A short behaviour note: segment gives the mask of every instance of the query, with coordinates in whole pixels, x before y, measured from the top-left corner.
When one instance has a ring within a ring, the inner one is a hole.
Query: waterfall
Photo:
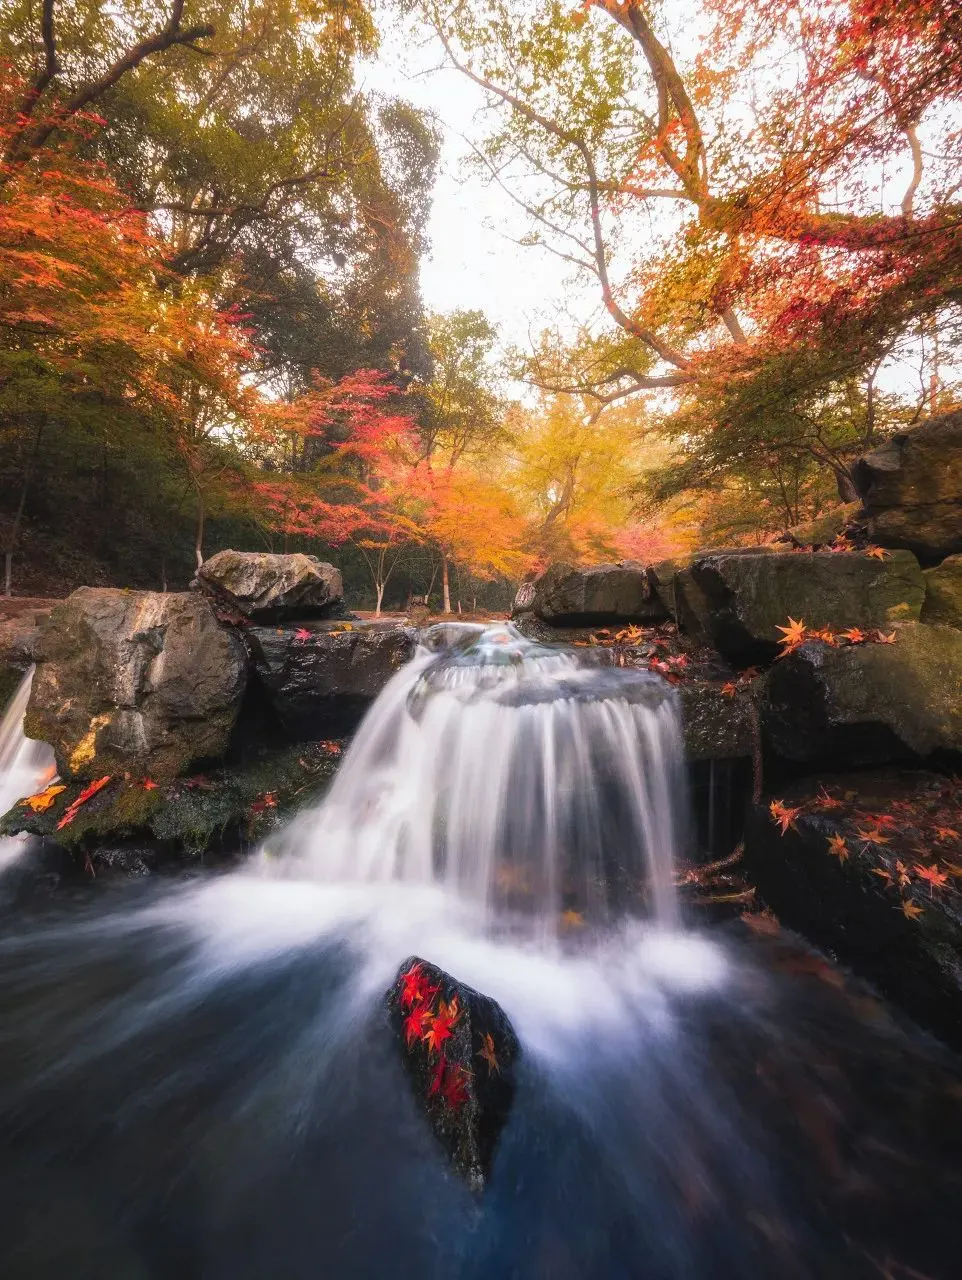
[[[22,680],[0,723],[0,817],[21,798],[29,795],[54,776],[55,766],[53,751],[47,744],[29,739],[23,733],[23,723],[29,699],[34,669],[31,667]],[[0,870],[15,859],[24,849],[27,840],[22,837],[0,837]]]
[[[395,676],[368,715],[346,755],[328,797],[271,845],[270,867],[280,873],[333,881],[437,883],[499,918],[533,919],[547,937],[567,922],[603,922],[621,914],[646,914],[665,927],[678,923],[672,867],[685,841],[687,808],[679,712],[674,690],[656,675],[599,665],[598,655],[549,648],[526,640],[515,628],[442,624],[427,631],[415,659]]]

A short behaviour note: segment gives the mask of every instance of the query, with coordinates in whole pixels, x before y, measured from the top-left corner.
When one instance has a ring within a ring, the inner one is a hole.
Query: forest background
[[[439,608],[506,608],[519,581],[553,560],[661,559],[700,546],[764,542],[853,498],[852,467],[860,453],[893,431],[962,402],[962,11],[934,0],[595,0],[586,4],[501,0],[371,5],[349,0],[0,0],[0,590],[57,596],[82,583],[182,589],[201,558],[221,548],[305,550],[340,564],[352,604],[403,608],[411,595],[429,595]],[[462,147],[464,183],[485,183],[519,215],[524,233],[504,242],[506,279],[549,261],[560,287],[524,342],[472,304],[431,312],[419,287],[445,130],[444,94],[433,111],[398,89],[364,87],[387,49],[401,61],[453,69],[479,104]]]

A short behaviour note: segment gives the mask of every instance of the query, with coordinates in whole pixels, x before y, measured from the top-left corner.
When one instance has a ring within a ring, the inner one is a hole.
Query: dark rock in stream
[[[745,835],[744,862],[746,873],[780,919],[838,957],[894,1001],[914,1020],[937,1034],[958,1051],[962,1048],[962,788],[959,782],[930,773],[892,770],[801,782],[763,800],[750,813]]]
[[[455,1168],[476,1192],[483,1189],[489,1176],[496,1145],[509,1115],[515,1092],[515,1063],[521,1050],[509,1020],[498,1004],[426,961],[412,955],[401,967],[387,998],[390,1020],[416,1101]]]
[[[288,738],[305,740],[331,737],[354,729],[372,702],[392,677],[415,654],[416,633],[404,626],[357,626],[347,623],[320,626],[250,627],[245,634],[255,665],[256,675]]]

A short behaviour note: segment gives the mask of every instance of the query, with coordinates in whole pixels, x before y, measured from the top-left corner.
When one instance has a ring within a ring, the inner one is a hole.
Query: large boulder
[[[554,626],[590,626],[614,623],[643,623],[665,620],[667,612],[654,591],[646,568],[638,562],[625,562],[578,567],[562,564],[553,565],[534,581],[521,585],[512,608],[514,616],[533,615]]]
[[[676,575],[674,586],[679,625],[701,643],[707,643],[735,662],[772,659],[778,651],[779,630],[791,615],[811,628],[886,628],[894,621],[919,619],[926,586],[919,564],[910,552],[901,551],[882,561],[861,553],[742,551],[714,553],[700,558]]]
[[[833,647],[819,641],[809,641],[772,667],[766,678],[762,714],[765,742],[779,756],[790,761],[864,765],[914,757],[924,758],[937,751],[962,752],[962,632],[946,626],[911,623],[897,627],[895,644],[866,643]]]
[[[765,901],[781,919],[870,980],[917,1021],[962,1050],[962,883],[956,871],[962,860],[962,793],[952,781],[931,773],[891,770],[859,774],[856,791],[850,774],[806,780],[766,798],[750,812],[744,842],[744,868]]]
[[[926,593],[921,616],[923,622],[942,623],[962,629],[962,554],[946,558],[940,565],[925,571]]]
[[[867,515],[870,536],[882,546],[909,549],[925,564],[933,564],[949,555],[962,552],[962,410],[932,419],[910,430],[899,432],[857,462],[853,475]]]
[[[250,627],[245,632],[258,679],[287,737],[299,740],[327,738],[352,730],[393,675],[413,656],[417,644],[415,631],[403,626],[355,626],[351,624],[322,624],[308,627]]]
[[[245,616],[262,621],[283,619],[339,616],[343,611],[343,585],[340,571],[332,565],[307,554],[277,554],[223,550],[205,561],[197,572],[197,585]]]
[[[389,1016],[404,1067],[416,1101],[453,1166],[475,1191],[482,1191],[489,1175],[497,1141],[508,1117],[515,1092],[515,1064],[521,1048],[510,1022],[498,1004],[425,960],[412,956],[402,965],[387,997]]]
[[[238,636],[218,623],[207,601],[193,593],[159,593],[82,587],[54,609],[41,629],[37,667],[25,722],[27,736],[51,743],[63,778],[90,779],[126,772],[163,779],[182,773],[194,762],[221,756],[227,747],[246,684],[248,664],[244,647]]]

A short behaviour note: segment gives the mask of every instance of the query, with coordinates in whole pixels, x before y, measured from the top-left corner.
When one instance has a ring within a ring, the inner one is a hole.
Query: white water
[[[626,914],[645,914],[665,928],[678,925],[673,869],[686,837],[687,804],[679,714],[672,688],[647,673],[602,668],[575,654],[532,644],[511,627],[432,627],[414,659],[393,678],[365,719],[323,804],[301,816],[270,848],[265,861],[276,874],[339,883],[437,884],[492,918],[533,921],[538,935],[551,938],[563,927],[609,921]]]
[[[26,738],[23,732],[23,723],[29,699],[33,673],[32,667],[24,677],[0,722],[0,816],[7,812],[18,800],[30,795],[54,776],[55,765],[53,751],[47,744]],[[17,859],[30,841],[28,836],[15,837],[0,837],[0,871]]]

